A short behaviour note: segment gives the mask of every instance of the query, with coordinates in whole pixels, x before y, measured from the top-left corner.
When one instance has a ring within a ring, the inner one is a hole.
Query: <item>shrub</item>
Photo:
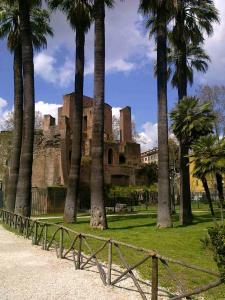
[[[222,280],[225,284],[225,227],[223,226],[215,225],[217,226],[208,229],[208,231],[211,241],[214,253],[214,258],[217,264],[221,277]]]

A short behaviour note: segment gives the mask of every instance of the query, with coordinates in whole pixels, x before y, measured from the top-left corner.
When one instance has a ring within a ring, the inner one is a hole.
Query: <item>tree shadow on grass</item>
[[[151,220],[153,219],[155,220],[157,216],[156,212],[155,214],[150,214],[152,215],[146,214],[140,215],[136,214],[138,215],[126,215],[128,216],[120,215],[122,216],[118,215],[109,217],[107,219],[111,224],[111,222],[126,221],[126,220],[129,221],[140,219],[143,220],[143,219],[147,219]]]
[[[147,228],[151,227],[156,226],[156,222],[154,221],[153,223],[149,223],[138,225],[133,225],[121,226],[114,228],[109,227],[110,231],[114,231],[124,229],[124,230],[136,228],[142,228],[146,227]]]
[[[205,223],[211,223],[220,221],[220,218],[216,215],[214,219],[210,214],[206,213],[208,214],[195,215],[194,214],[192,223],[184,225],[179,225],[175,226],[178,227],[176,228],[183,227],[193,226]]]

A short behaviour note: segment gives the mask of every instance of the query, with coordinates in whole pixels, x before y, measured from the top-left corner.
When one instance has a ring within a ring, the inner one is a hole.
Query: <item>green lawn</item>
[[[155,209],[151,208],[147,212],[143,211],[139,214],[126,216],[118,214],[113,216],[108,217],[108,221],[109,229],[104,231],[90,229],[88,216],[79,218],[77,224],[63,224],[76,231],[80,232],[89,233],[105,237],[110,237],[116,240],[142,247],[155,250],[165,256],[177,259],[209,269],[217,271],[217,267],[213,259],[212,253],[208,250],[204,249],[200,240],[206,236],[207,232],[207,228],[213,226],[214,223],[208,211],[207,207],[201,204],[199,209],[194,206],[194,221],[192,225],[188,226],[180,226],[177,215],[173,217],[173,228],[165,229],[156,229],[156,216]],[[206,284],[213,277],[181,267],[171,265],[172,270],[176,272],[178,277],[189,287],[193,287],[202,284]],[[210,291],[205,294],[206,299],[215,299],[220,300],[225,299],[225,287],[221,286]],[[135,252],[124,248],[122,250],[125,254],[130,264],[137,262],[142,257]],[[164,278],[167,272],[160,266],[161,285],[171,288],[171,281],[166,277]],[[150,278],[151,266],[147,264],[143,267],[138,268],[144,278]],[[90,239],[90,243],[93,249],[97,249],[101,244]],[[107,251],[103,251],[99,257],[104,261],[107,257]],[[114,253],[113,263],[121,264],[115,252]],[[54,222],[62,225],[62,219],[60,219],[48,220],[48,222]],[[66,245],[69,245],[69,241],[66,239]],[[55,230],[52,227],[50,234]],[[217,210],[217,215],[219,218],[219,213]]]

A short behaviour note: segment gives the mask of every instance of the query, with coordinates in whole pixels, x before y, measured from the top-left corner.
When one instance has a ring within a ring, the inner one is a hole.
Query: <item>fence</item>
[[[69,259],[73,261],[76,269],[83,269],[90,263],[94,264],[97,268],[101,279],[104,285],[109,285],[114,286],[128,277],[132,280],[142,299],[147,300],[148,295],[151,294],[151,300],[157,300],[160,291],[162,291],[160,283],[160,278],[162,275],[162,269],[165,271],[173,285],[168,286],[167,291],[163,290],[167,295],[169,299],[175,300],[187,298],[190,299],[190,296],[202,293],[206,291],[223,284],[218,273],[163,256],[152,250],[138,247],[111,239],[95,236],[90,234],[80,233],[60,225],[43,222],[31,219],[0,209],[0,218],[4,224],[25,237],[32,240],[32,244],[37,245],[42,245],[42,250],[50,250],[55,249],[58,258]],[[193,288],[186,288],[185,284],[180,276],[174,272],[173,266],[178,266],[184,269],[182,275],[191,270],[214,278],[207,284]],[[135,271],[140,266],[147,267],[147,274],[151,274],[150,279],[150,285],[139,278]],[[127,257],[129,251],[133,251],[133,256],[139,260],[132,264],[129,263]],[[100,260],[99,255],[104,251],[105,253],[105,263]],[[115,260],[116,254],[123,269],[119,268],[117,263],[115,266]]]

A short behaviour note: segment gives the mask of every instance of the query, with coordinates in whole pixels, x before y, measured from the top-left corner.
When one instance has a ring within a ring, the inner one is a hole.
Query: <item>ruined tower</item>
[[[128,106],[126,106],[126,107],[120,110],[120,140],[122,143],[131,142],[132,142],[132,129],[131,112],[131,108]]]

